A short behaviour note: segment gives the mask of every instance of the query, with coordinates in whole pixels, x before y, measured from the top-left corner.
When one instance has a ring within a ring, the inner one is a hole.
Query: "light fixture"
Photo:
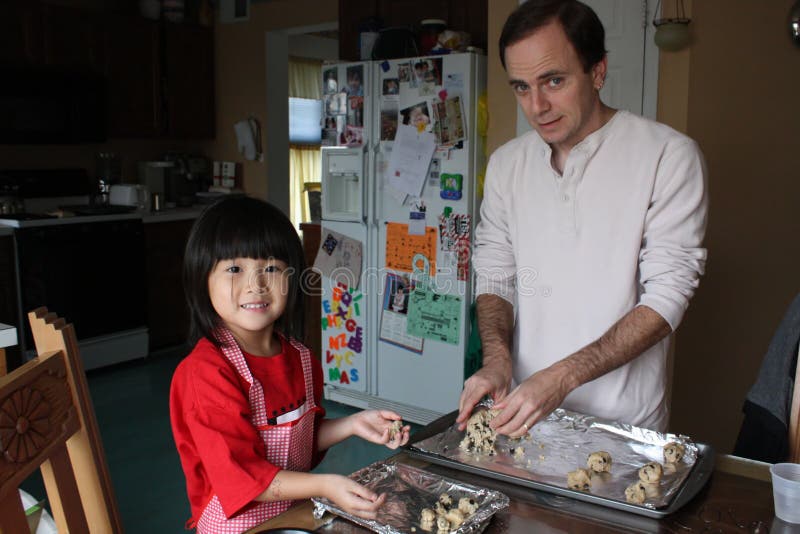
[[[666,51],[676,51],[680,50],[688,45],[690,41],[689,24],[692,20],[686,17],[685,9],[683,0],[674,0],[676,8],[675,18],[654,18],[653,23],[656,28],[654,40],[659,49]],[[656,6],[655,12],[658,16],[661,1],[659,0]]]
[[[800,46],[800,0],[797,0],[794,4],[790,10],[789,17],[789,26],[790,36],[795,45]]]

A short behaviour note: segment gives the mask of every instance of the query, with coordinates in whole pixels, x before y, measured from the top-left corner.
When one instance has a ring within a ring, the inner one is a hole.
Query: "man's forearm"
[[[483,365],[499,365],[510,366],[514,324],[514,317],[513,306],[506,300],[496,295],[488,294],[483,294],[478,297],[476,302],[478,327],[481,340],[484,360]]]
[[[553,365],[562,370],[573,389],[602,376],[634,359],[671,333],[672,329],[662,316],[647,306],[637,306],[619,320],[599,339]]]

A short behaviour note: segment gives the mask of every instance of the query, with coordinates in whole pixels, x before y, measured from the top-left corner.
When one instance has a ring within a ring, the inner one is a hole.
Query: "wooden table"
[[[800,532],[800,525],[789,525],[774,517],[773,498],[768,464],[731,456],[717,456],[714,474],[705,488],[690,502],[676,513],[661,519],[653,519],[526,488],[436,465],[400,453],[391,459],[416,466],[452,478],[501,491],[510,497],[511,502],[508,508],[496,514],[484,532],[488,534],[526,534],[539,532],[598,533],[627,532],[650,532],[683,534],[698,533],[757,533]],[[305,501],[249,532],[254,533],[271,528],[287,527],[302,528],[318,532],[353,533],[366,533],[370,531],[345,520],[327,515],[319,521],[312,516],[313,504],[309,501]]]
[[[5,348],[15,346],[17,343],[17,333],[16,328],[0,323],[0,376],[6,375],[8,371]]]

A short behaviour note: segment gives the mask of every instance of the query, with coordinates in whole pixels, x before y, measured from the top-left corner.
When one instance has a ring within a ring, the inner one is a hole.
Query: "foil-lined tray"
[[[509,506],[509,498],[503,493],[454,480],[407,465],[393,462],[376,462],[350,475],[350,478],[379,494],[386,493],[386,500],[379,510],[376,520],[368,520],[349,514],[327,499],[323,498],[313,498],[314,506],[314,516],[319,519],[328,511],[381,534],[404,534],[414,532],[424,534],[425,530],[421,528],[420,520],[422,509],[433,508],[441,494],[448,493],[457,505],[460,498],[467,497],[474,499],[479,506],[473,514],[466,518],[459,528],[451,531],[458,534],[469,534],[482,532],[496,512]],[[435,525],[431,532],[436,532]]]
[[[664,433],[610,421],[558,408],[544,420],[537,423],[522,440],[512,440],[506,436],[498,435],[495,447],[497,455],[481,455],[461,450],[459,445],[466,431],[459,431],[455,423],[456,411],[430,424],[428,434],[405,447],[410,454],[438,464],[529,487],[651,517],[660,518],[675,511],[693,497],[703,486],[713,470],[714,452],[710,446],[696,443],[686,436]],[[612,457],[611,473],[594,474],[589,491],[578,491],[567,488],[567,472],[586,467],[589,453],[606,450]],[[659,484],[648,485],[646,501],[642,505],[627,503],[624,489],[638,480],[638,470],[645,464],[652,461],[661,463],[665,470]],[[663,456],[663,445],[672,441],[683,444],[686,453],[678,464],[665,464]],[[522,453],[513,454],[513,449],[522,446]],[[485,403],[476,409],[487,409]]]

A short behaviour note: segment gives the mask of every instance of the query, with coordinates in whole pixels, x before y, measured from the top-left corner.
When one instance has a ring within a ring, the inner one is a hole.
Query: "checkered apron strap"
[[[231,333],[226,328],[217,331],[219,339],[224,343],[222,350],[227,359],[233,364],[239,374],[250,384],[249,399],[254,424],[258,429],[266,448],[266,460],[282,469],[301,471],[309,471],[311,464],[313,447],[307,446],[313,439],[315,406],[312,383],[310,350],[293,340],[289,340],[291,345],[300,353],[304,376],[307,402],[311,403],[310,408],[295,425],[268,426],[262,386],[252,375],[241,351]],[[198,534],[210,533],[217,534],[240,533],[260,524],[288,509],[294,503],[290,501],[262,502],[228,520],[225,515],[218,498],[215,494],[204,510],[197,524]]]

